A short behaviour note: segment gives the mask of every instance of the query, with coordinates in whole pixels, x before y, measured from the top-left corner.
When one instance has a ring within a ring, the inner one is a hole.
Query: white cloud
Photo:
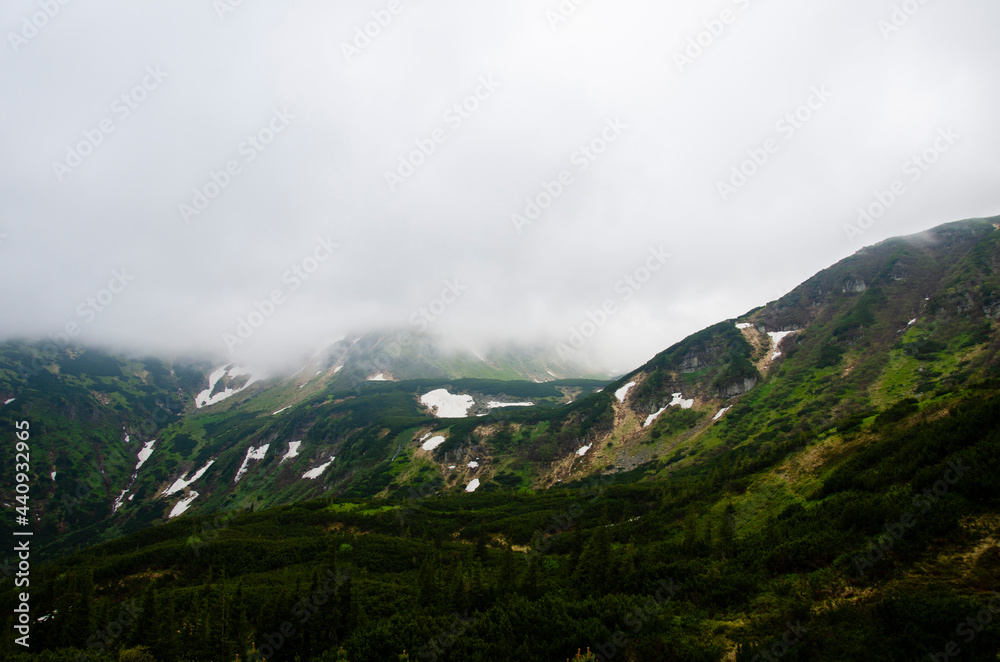
[[[288,5],[243,3],[221,21],[209,5],[69,4],[0,68],[4,152],[1,161],[0,271],[0,306],[19,313],[0,319],[0,336],[48,335],[76,322],[80,341],[141,349],[216,354],[221,363],[308,351],[329,335],[375,327],[408,327],[411,313],[440,294],[442,281],[457,277],[469,289],[433,323],[433,330],[464,340],[557,341],[607,299],[620,300],[614,286],[652,247],[663,246],[675,257],[588,342],[586,352],[619,370],[632,367],[686,334],[771,300],[813,273],[861,247],[846,240],[842,227],[941,126],[953,126],[962,138],[861,240],[866,244],[958,219],[995,214],[998,128],[988,109],[995,107],[1000,5],[967,0],[927,5],[887,41],[876,26],[892,8],[851,0],[832,6],[785,2],[659,3],[642,0],[584,4],[553,32],[540,5],[527,0],[451,2],[448,7],[409,5],[349,64],[339,48],[383,3],[344,4],[308,0]],[[715,185],[821,84],[835,95],[726,203]],[[577,181],[521,236],[509,218],[564,169],[571,169]],[[277,288],[287,299],[231,357],[221,337]],[[386,187],[383,174],[441,126],[447,137],[395,194]],[[739,17],[681,74],[673,57],[728,5]],[[180,220],[177,208],[234,160],[241,170],[188,226]],[[115,127],[60,184],[51,167],[107,118]],[[127,268],[136,279],[89,323],[77,308],[107,285],[110,271]],[[342,247],[295,289],[285,271],[310,256],[316,235],[330,236]],[[629,128],[582,171],[572,156],[616,116]],[[482,75],[502,83],[459,127],[448,123],[446,113],[473,93]],[[148,67],[160,67],[168,76],[124,118],[112,105],[142,81]],[[274,113],[285,108],[295,117],[261,149],[245,147],[252,135],[262,142]],[[0,7],[0,24],[14,30],[30,7],[13,3]]]

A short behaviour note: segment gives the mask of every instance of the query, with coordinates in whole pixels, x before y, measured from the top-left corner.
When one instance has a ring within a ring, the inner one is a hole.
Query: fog
[[[782,0],[694,1],[392,2],[82,2],[17,0],[0,6],[5,45],[0,58],[0,201],[0,337],[58,337],[129,350],[276,364],[341,336],[371,329],[425,330],[455,344],[568,343],[610,371],[627,371],[691,332],[777,298],[804,279],[866,245],[951,221],[1000,213],[998,95],[1000,4],[983,0],[810,3]]]

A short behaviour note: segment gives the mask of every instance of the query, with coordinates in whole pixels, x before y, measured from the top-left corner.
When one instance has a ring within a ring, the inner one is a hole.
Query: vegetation
[[[168,365],[73,349],[45,358],[40,347],[10,344],[0,349],[0,394],[18,398],[0,412],[0,423],[30,418],[40,464],[32,468],[43,546],[32,568],[33,648],[29,656],[7,639],[0,643],[3,659],[182,660],[519,660],[996,660],[1000,651],[1000,340],[998,336],[1000,237],[992,220],[942,226],[918,242],[893,240],[859,252],[736,323],[717,324],[669,348],[614,384],[440,379],[328,384],[302,396],[292,382],[196,412],[181,395],[203,388],[205,366]],[[419,405],[418,395],[437,388],[537,403],[464,419],[437,419]],[[163,487],[209,462],[192,514],[167,521]],[[136,500],[112,515],[110,505],[134,470],[136,452],[121,440],[125,431],[159,444],[131,487]],[[0,584],[0,602],[11,626],[18,591],[9,575]],[[236,484],[233,479],[250,446],[273,448]],[[334,454],[337,459],[318,480],[301,480],[302,472]],[[302,440],[302,456],[282,462],[286,441]],[[777,352],[767,332],[792,331]],[[92,490],[73,491],[74,482],[95,474]],[[446,440],[429,451],[420,443],[431,434]],[[472,494],[464,490],[473,475],[482,485]]]

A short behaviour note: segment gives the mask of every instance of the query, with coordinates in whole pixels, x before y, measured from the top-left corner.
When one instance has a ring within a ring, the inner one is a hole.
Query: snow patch
[[[478,468],[480,464],[476,461],[471,461],[466,465],[470,468]]]
[[[291,459],[299,455],[298,449],[299,449],[303,441],[291,441],[287,451],[280,461],[279,464],[284,462],[286,460]]]
[[[199,496],[199,492],[191,491],[189,496],[179,501],[173,508],[167,518],[174,518],[184,513],[190,506],[193,501]]]
[[[468,416],[468,410],[474,403],[474,399],[468,395],[453,395],[446,389],[438,389],[421,396],[420,402],[434,411],[435,415],[440,418],[463,418]]]
[[[342,370],[344,366],[342,365],[335,367],[333,371],[335,375],[337,373],[338,373]]]
[[[234,483],[238,483],[249,467],[248,467],[250,460],[262,460],[265,456],[270,444],[265,444],[258,448],[251,446],[248,449],[245,458],[234,479]]]
[[[448,469],[455,469],[456,467],[456,465],[449,465]]]
[[[423,443],[422,448],[425,451],[432,451],[444,443],[446,440],[444,436],[435,436]]]
[[[136,473],[142,465],[146,462],[153,452],[153,447],[156,441],[155,439],[147,442],[139,452],[137,456],[139,461],[136,467]]]
[[[714,415],[714,416],[712,420],[717,420],[721,418],[731,407],[725,407],[721,409]]]
[[[209,387],[197,395],[195,399],[196,408],[201,408],[213,405],[231,397],[246,389],[260,378],[253,375],[249,369],[240,367],[227,366],[213,371],[209,378]],[[216,385],[227,373],[232,378],[249,375],[250,379],[241,387],[237,389],[227,388],[220,392],[212,395]]]
[[[672,394],[672,400],[667,406],[679,406],[683,409],[691,409],[694,404],[694,399],[690,399],[684,400],[681,392]]]
[[[673,393],[671,402],[666,405],[658,411],[648,416],[643,425],[644,428],[650,425],[668,408],[674,406],[678,406],[684,409],[691,409],[694,404],[694,399],[684,399],[682,392]]]
[[[116,500],[113,506],[113,512],[116,512],[121,506],[125,498],[135,481],[139,470],[144,463],[148,460],[152,453],[156,439],[148,441],[139,452],[137,456],[138,462],[127,486]]]
[[[526,402],[504,403],[496,401],[491,401],[487,403],[487,407],[492,409],[492,408],[515,407],[523,407],[534,406],[534,402]]]
[[[7,399],[4,403],[5,406],[15,401],[15,398],[9,398],[11,399]]]
[[[164,496],[168,496],[182,491],[188,486],[200,478],[214,462],[214,460],[210,460],[205,466],[200,469],[189,479],[187,479],[187,472],[175,481],[173,485],[164,493]]]
[[[320,477],[330,464],[335,460],[335,456],[330,458],[330,460],[323,464],[313,469],[308,471],[303,474],[302,478],[312,480]]]
[[[583,456],[592,448],[592,444],[590,444],[582,447],[576,451],[576,455],[579,457]]]
[[[480,485],[479,478],[472,480],[465,489],[465,491],[470,493],[476,491]]]
[[[616,390],[615,395],[618,400],[623,403],[625,402],[625,398],[629,390],[637,384],[633,381]]]
[[[283,408],[276,411],[272,413],[272,417],[274,415],[277,415],[291,408],[291,406],[289,406],[284,408]]]
[[[737,329],[743,330],[751,327],[754,325],[751,323],[738,323],[735,325]]]
[[[368,378],[368,381],[388,381],[384,375],[384,373],[378,373],[377,375]]]
[[[643,427],[647,428],[670,406],[668,405],[662,408],[658,411],[648,416],[644,422]]]
[[[793,331],[771,332],[767,334],[772,340],[774,349],[771,358],[772,361],[781,355],[781,353],[777,348],[784,338],[790,335],[798,332],[798,330],[791,330]]]
[[[908,322],[907,326],[911,326],[915,324],[917,320],[917,318],[914,318]]]
[[[51,475],[52,482],[56,480],[57,473],[56,471],[52,471],[50,475]]]

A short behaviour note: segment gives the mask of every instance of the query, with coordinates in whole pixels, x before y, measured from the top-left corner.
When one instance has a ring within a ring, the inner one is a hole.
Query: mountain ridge
[[[80,382],[71,399],[65,392],[56,406],[69,405],[63,433],[85,441],[82,448],[48,452],[55,485],[49,501],[62,504],[49,531],[56,542],[68,526],[106,535],[169,517],[183,500],[197,512],[274,505],[329,491],[354,496],[397,496],[415,488],[427,491],[465,490],[473,479],[481,489],[549,487],[584,476],[639,471],[661,478],[721,447],[750,439],[749,426],[802,434],[826,428],[834,421],[931,391],[934,385],[984,373],[996,363],[996,344],[988,327],[1000,314],[1000,285],[993,275],[998,245],[997,218],[951,223],[914,236],[883,241],[823,270],[776,301],[688,336],[601,390],[597,381],[498,382],[453,379],[442,366],[439,378],[405,379],[427,364],[426,339],[378,333],[332,344],[291,377],[274,384],[254,383],[255,377],[225,369],[204,389],[208,365],[129,362],[84,350],[72,350],[53,368],[32,375],[43,392],[61,380]],[[419,401],[433,390],[468,403],[469,418],[441,419]],[[979,347],[959,370],[958,361],[947,361],[948,373],[920,368],[947,348],[958,353],[964,344]],[[7,347],[4,374],[10,379],[11,365],[35,359],[25,348]],[[151,456],[138,471],[135,452],[156,437]],[[170,487],[205,468],[195,486],[167,494]],[[112,414],[100,433],[84,430],[81,419],[98,420]],[[422,438],[432,434],[445,438],[436,448],[423,450]],[[828,403],[829,412],[800,402],[807,389],[812,402]],[[905,374],[914,394],[892,387]],[[125,391],[115,389],[119,377],[133,384]],[[321,466],[330,467],[314,479],[303,477]],[[634,381],[620,400],[613,393]],[[530,402],[544,407],[504,407]]]

